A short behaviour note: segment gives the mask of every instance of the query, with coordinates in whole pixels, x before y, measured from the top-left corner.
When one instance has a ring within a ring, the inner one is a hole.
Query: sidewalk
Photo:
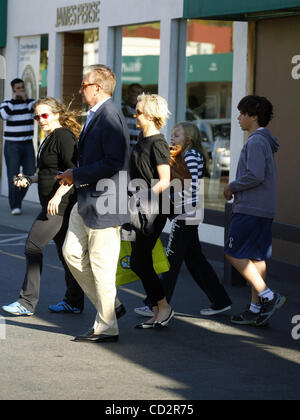
[[[8,197],[2,196],[1,194],[0,199],[0,225],[17,229],[28,232],[35,218],[38,214],[41,208],[40,204],[27,201],[24,200],[22,204],[22,215],[15,216],[11,215],[11,211],[9,206]]]

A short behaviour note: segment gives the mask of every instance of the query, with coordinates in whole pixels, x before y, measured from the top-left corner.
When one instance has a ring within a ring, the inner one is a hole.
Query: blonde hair
[[[62,126],[67,128],[72,131],[77,138],[79,137],[81,130],[81,124],[78,123],[77,118],[80,115],[74,111],[69,111],[66,106],[62,104],[52,97],[47,97],[39,99],[34,105],[33,108],[35,110],[37,106],[41,105],[45,105],[49,107],[52,113],[59,113],[59,122]]]
[[[143,93],[137,97],[137,102],[141,102],[143,105],[143,109],[144,113],[147,117],[152,118],[156,128],[159,129],[165,125],[167,120],[171,114],[168,108],[168,105],[166,100],[160,96],[155,94],[147,94]]]
[[[203,150],[201,142],[201,137],[200,132],[197,126],[191,122],[183,121],[184,122],[179,122],[174,125],[173,130],[177,128],[182,128],[184,132],[185,142],[185,144],[183,148],[183,152],[184,152],[193,148],[200,152],[204,158]],[[188,143],[187,140],[191,140]]]
[[[116,76],[114,72],[108,67],[104,65],[93,65],[89,67],[87,72],[90,73],[89,80],[94,83],[99,84],[105,93],[111,96],[113,95],[116,84]]]

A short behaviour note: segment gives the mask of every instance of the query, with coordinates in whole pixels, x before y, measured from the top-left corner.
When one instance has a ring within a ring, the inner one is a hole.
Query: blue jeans
[[[32,141],[5,141],[4,152],[5,159],[7,168],[7,172],[9,192],[9,202],[11,209],[17,208],[21,208],[23,200],[27,192],[27,188],[23,188],[19,189],[13,185],[13,177],[19,173],[20,173],[20,168],[22,165],[22,172],[26,175],[34,175],[35,171],[35,157],[33,145]]]

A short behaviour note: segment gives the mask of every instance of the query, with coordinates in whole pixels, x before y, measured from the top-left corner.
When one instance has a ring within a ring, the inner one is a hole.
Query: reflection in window
[[[136,128],[136,121],[133,116],[135,113],[135,109],[138,95],[143,92],[148,93],[158,93],[158,87],[159,58],[160,52],[160,23],[150,23],[148,24],[123,27],[122,50],[122,109],[128,125],[130,134],[130,141],[132,148],[136,143],[139,132]]]
[[[188,28],[186,52],[187,60],[186,91],[187,98],[186,119],[194,122],[200,130],[203,148],[206,162],[205,183],[205,207],[217,210],[224,210],[225,200],[223,196],[224,185],[228,183],[230,160],[230,131],[233,61],[233,47],[232,41],[233,29],[232,22],[191,20],[188,23]]]

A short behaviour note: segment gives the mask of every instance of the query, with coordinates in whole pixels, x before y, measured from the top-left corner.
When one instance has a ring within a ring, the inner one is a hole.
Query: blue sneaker
[[[3,311],[15,316],[30,316],[34,315],[34,313],[28,310],[17,301],[9,305],[1,307],[2,311]]]
[[[74,307],[72,307],[64,301],[62,301],[55,305],[50,305],[48,308],[50,312],[57,313],[67,313],[80,314],[82,313],[82,309]]]

